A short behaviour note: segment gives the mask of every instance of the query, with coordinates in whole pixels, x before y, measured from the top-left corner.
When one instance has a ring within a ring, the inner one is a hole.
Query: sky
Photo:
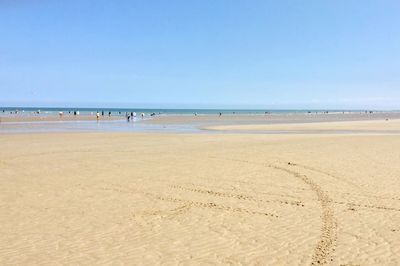
[[[107,107],[212,108],[323,109],[400,109],[400,1],[352,0],[297,0],[255,1],[249,0],[137,1],[75,0],[61,1],[39,0],[0,0],[0,106],[48,106]]]

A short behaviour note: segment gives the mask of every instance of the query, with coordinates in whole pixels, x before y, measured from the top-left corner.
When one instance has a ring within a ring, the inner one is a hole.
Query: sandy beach
[[[116,265],[171,266],[213,265],[264,266],[330,265],[335,266],[400,266],[400,26],[400,1],[121,1],[1,1],[0,84],[0,266]]]
[[[225,130],[225,134],[76,133],[0,134],[0,179],[2,183],[0,197],[0,265],[106,264],[151,265],[159,264],[174,265],[234,264],[251,265],[398,265],[400,261],[400,135],[330,134],[231,134],[228,130],[265,130],[266,125],[221,125],[213,130]],[[296,129],[331,130],[340,127],[355,130],[400,130],[399,121],[383,120],[373,122],[317,123],[308,125],[279,125],[280,129]]]

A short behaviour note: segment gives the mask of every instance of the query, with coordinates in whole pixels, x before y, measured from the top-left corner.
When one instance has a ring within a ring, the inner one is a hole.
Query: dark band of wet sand
[[[387,119],[400,119],[400,112],[375,112],[371,113],[359,112],[337,112],[335,113],[278,113],[250,115],[226,114],[219,116],[218,114],[214,115],[173,115],[157,116],[152,119],[144,121],[146,122],[144,123],[165,125],[182,124],[188,124],[204,126],[217,125],[239,125],[260,124],[258,125],[297,123],[329,122],[350,121],[386,120]]]

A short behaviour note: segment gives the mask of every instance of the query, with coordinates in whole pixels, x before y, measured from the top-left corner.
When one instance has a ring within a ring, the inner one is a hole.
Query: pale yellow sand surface
[[[204,265],[208,264],[259,265],[308,265],[312,264],[351,265],[400,265],[400,135],[326,135],[194,134],[62,133],[41,134],[0,135],[0,265],[91,265],[95,264],[130,265]]]

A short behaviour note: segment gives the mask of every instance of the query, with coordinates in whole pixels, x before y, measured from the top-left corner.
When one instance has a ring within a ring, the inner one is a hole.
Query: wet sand
[[[147,116],[145,123],[163,125],[174,125],[176,124],[187,125],[191,124],[196,125],[200,124],[205,125],[254,124],[298,123],[321,122],[350,121],[378,120],[391,119],[400,119],[400,112],[385,112],[384,111],[371,113],[360,112],[312,113],[281,113],[259,114],[250,115],[246,114],[224,114],[220,117],[217,113],[213,115],[208,114],[204,115],[159,115],[153,117]],[[96,121],[96,115],[81,115],[75,116],[72,114],[65,114],[61,117],[57,114],[32,114],[28,113],[10,114],[4,114],[0,113],[0,122],[42,122],[65,121]],[[123,115],[118,116],[114,115],[110,117],[107,115],[99,117],[99,121],[120,120],[126,120]]]
[[[111,264],[147,265],[162,264],[183,264],[308,265],[312,264],[341,265],[400,265],[400,135],[308,134],[287,134],[275,135],[253,134],[158,134],[108,133],[44,133],[19,135],[15,134],[0,135],[0,224],[0,265]],[[376,131],[384,125],[392,130],[400,130],[398,121],[384,121],[366,123],[354,122],[338,123],[329,126]],[[313,129],[327,130],[326,124],[312,124]],[[310,125],[289,125],[286,127],[309,127]],[[249,125],[247,130],[257,130]]]
[[[274,124],[305,123],[328,122],[355,121],[366,121],[392,119],[400,119],[400,112],[385,112],[363,113],[352,112],[350,113],[309,113],[275,113],[259,115],[224,114],[220,117],[218,114],[212,115],[200,115],[196,116],[192,115],[176,115],[158,116],[146,121],[146,123],[164,125],[173,125],[175,124],[205,126],[216,125],[233,125]]]
[[[316,133],[328,133],[332,134],[339,133],[353,133],[375,134],[380,133],[385,134],[400,134],[400,119],[385,120],[376,120],[354,121],[332,122],[299,123],[279,124],[250,124],[228,125],[224,125],[206,126],[202,128],[205,130],[209,130],[226,132],[255,133],[295,133],[299,134]]]
[[[97,119],[95,115],[82,115],[76,116],[68,114],[64,115],[61,117],[58,115],[43,115],[27,114],[1,115],[0,113],[0,122],[44,122],[67,121],[96,121]],[[126,119],[122,116],[110,116],[112,117],[104,116],[100,116],[98,120],[103,121],[117,120]]]

